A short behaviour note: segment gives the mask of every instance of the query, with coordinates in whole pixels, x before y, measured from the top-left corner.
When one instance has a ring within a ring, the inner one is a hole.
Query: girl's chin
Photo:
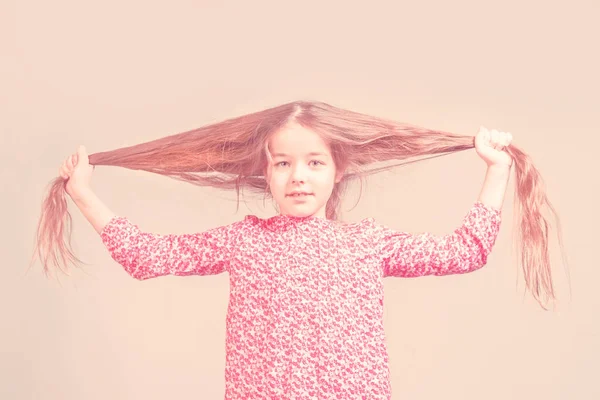
[[[313,209],[309,209],[305,207],[301,207],[296,206],[298,207],[291,207],[286,210],[283,214],[286,214],[290,216],[297,217],[308,217],[313,215],[319,210]]]

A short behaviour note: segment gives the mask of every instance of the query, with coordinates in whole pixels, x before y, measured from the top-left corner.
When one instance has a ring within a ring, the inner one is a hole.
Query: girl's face
[[[342,172],[337,172],[328,146],[318,134],[297,124],[290,124],[270,137],[269,148],[273,162],[268,167],[267,177],[271,193],[279,208],[281,214],[302,217],[310,216],[326,218],[325,208],[335,185],[342,179]],[[294,196],[293,192],[302,192],[306,195]]]

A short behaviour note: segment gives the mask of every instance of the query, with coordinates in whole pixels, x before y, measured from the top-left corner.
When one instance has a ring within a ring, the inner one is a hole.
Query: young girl
[[[228,272],[230,277],[230,297],[226,321],[226,399],[390,399],[391,393],[387,351],[383,326],[383,278],[467,273],[483,267],[498,235],[503,200],[514,159],[518,161],[518,173],[529,181],[518,188],[528,212],[537,212],[525,217],[524,271],[528,285],[539,302],[542,291],[554,298],[547,259],[539,256],[546,248],[538,229],[546,222],[538,212],[540,206],[549,204],[536,185],[539,179],[523,153],[509,147],[511,134],[481,128],[474,139],[393,122],[344,110],[322,103],[296,102],[125,149],[88,156],[83,145],[60,166],[60,177],[45,204],[37,237],[47,255],[63,233],[60,218],[68,215],[62,194],[65,190],[99,234],[111,255],[132,277],[141,280],[167,275],[207,275]],[[474,146],[488,168],[479,197],[454,233],[440,237],[395,231],[366,218],[354,224],[336,220],[343,187],[350,179],[367,174],[361,167],[374,162],[463,150]],[[275,200],[280,214],[265,220],[251,214],[237,222],[195,234],[161,235],[141,231],[133,222],[110,211],[89,187],[94,165],[114,165],[155,172],[199,184],[221,187],[245,186],[267,192]],[[76,260],[61,242],[58,254]],[[207,176],[220,171],[221,177]]]

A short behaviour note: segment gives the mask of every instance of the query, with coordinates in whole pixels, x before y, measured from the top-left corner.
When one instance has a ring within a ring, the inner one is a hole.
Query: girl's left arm
[[[490,131],[483,127],[481,127],[474,140],[476,152],[487,165],[487,170],[483,186],[479,196],[479,201],[489,206],[501,210],[507,187],[513,161],[511,157],[504,149],[511,144],[512,136],[509,132],[503,132],[495,130]]]
[[[504,150],[512,140],[512,134],[495,130],[489,131],[482,126],[475,138],[475,147],[478,155],[485,161],[487,168],[485,179],[477,201],[464,218],[462,225],[451,234],[440,236],[436,236],[429,233],[413,234],[395,231],[380,225],[374,225],[371,232],[375,253],[381,262],[384,276],[414,277],[428,275],[446,275],[472,272],[484,266],[495,242],[500,228],[502,207],[513,161],[508,153]]]
[[[511,168],[510,166],[498,165],[490,165],[487,169],[483,185],[479,195],[478,201],[496,209],[501,210],[503,205],[504,199],[510,176]]]
[[[461,274],[474,271],[484,266],[495,242],[499,231],[501,220],[501,211],[478,201],[473,205],[464,218],[461,226],[454,230],[452,234],[437,236],[427,232],[415,234],[393,230],[383,225],[373,224],[369,233],[373,251],[382,269],[384,277],[390,276],[397,277],[416,277],[430,275],[442,275]]]
[[[488,166],[484,182],[478,200],[465,217],[462,225],[451,234],[443,236],[435,236],[429,233],[413,234],[398,232],[382,226],[377,226],[374,232],[376,246],[380,246],[377,253],[382,259],[383,276],[414,277],[428,275],[444,275],[468,273],[483,267],[487,262],[487,258],[493,247],[499,231],[501,219],[501,210],[510,174],[510,166],[493,164]]]

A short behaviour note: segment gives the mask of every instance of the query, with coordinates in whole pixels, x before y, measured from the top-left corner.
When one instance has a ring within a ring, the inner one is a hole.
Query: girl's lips
[[[312,196],[310,195],[305,195],[303,196],[290,196],[291,199],[296,202],[305,202]]]

